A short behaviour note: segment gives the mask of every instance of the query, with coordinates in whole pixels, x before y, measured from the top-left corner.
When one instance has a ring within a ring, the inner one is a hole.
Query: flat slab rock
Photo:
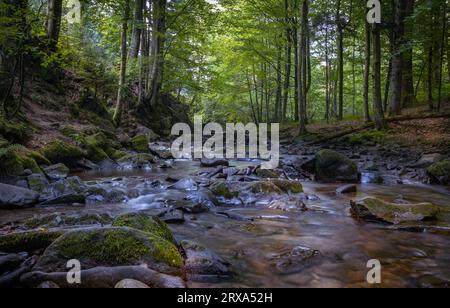
[[[31,207],[36,204],[39,200],[40,195],[36,192],[31,190],[15,186],[4,184],[0,184],[0,209],[11,209],[24,208]]]
[[[358,218],[366,221],[390,224],[396,225],[401,224],[436,220],[440,211],[439,207],[430,203],[410,204],[398,204],[386,202],[382,200],[374,198],[369,198],[359,201],[351,201],[351,208],[352,214]]]

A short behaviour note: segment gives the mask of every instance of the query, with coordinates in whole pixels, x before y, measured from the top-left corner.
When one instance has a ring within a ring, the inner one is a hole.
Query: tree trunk
[[[368,22],[364,18],[365,26],[365,54],[364,77],[364,91],[363,96],[364,100],[363,104],[365,121],[367,122],[371,122],[369,107],[369,84],[370,76],[371,54],[371,37],[370,26]]]
[[[124,90],[126,79],[127,57],[127,41],[128,23],[130,11],[129,1],[126,1],[125,4],[123,19],[121,39],[121,63],[120,70],[119,85],[115,112],[113,118],[113,120],[116,126],[120,126],[122,116],[123,104],[122,98]]]
[[[153,36],[152,41],[153,49],[154,55],[153,53],[154,62],[151,77],[150,103],[150,106],[155,106],[156,104],[162,88],[163,77],[164,67],[164,57],[163,53],[166,33],[166,12],[167,0],[155,0],[153,10]]]
[[[281,58],[281,48],[277,48],[277,72],[276,87],[276,91],[275,112],[275,121],[279,122],[281,119],[281,114],[282,94],[282,76],[281,69],[282,71]]]
[[[53,51],[56,49],[59,39],[61,26],[62,10],[62,6],[63,0],[48,0],[47,9],[47,34],[48,42],[50,47]]]
[[[375,122],[377,130],[381,130],[386,127],[382,105],[381,90],[381,49],[380,26],[375,23],[372,26],[373,64],[373,70],[372,74],[373,80],[373,105]]]
[[[138,56],[140,48],[140,43],[142,35],[143,29],[143,22],[144,4],[144,0],[135,0],[134,9],[134,13],[133,26],[131,40],[129,56],[130,59],[136,59]]]
[[[440,111],[442,102],[442,94],[443,72],[443,68],[445,49],[445,45],[447,33],[447,6],[446,2],[444,2],[442,10],[442,33],[440,51],[440,63],[439,72],[440,70],[439,77],[438,99],[438,111]],[[450,61],[450,58],[446,60]]]
[[[298,33],[298,29],[296,25],[294,26],[293,35],[294,48],[295,64],[295,80],[294,107],[294,121],[297,122],[299,121],[299,90],[297,84],[298,86],[299,78],[299,58]]]
[[[389,114],[392,116],[401,114],[402,100],[402,88],[403,66],[403,54],[401,50],[403,46],[404,26],[404,0],[394,0],[395,8],[395,15],[393,29],[394,47],[394,51],[392,57],[392,68],[390,82],[390,99]]]
[[[411,44],[413,33],[413,22],[409,21],[405,21],[404,26],[404,43],[407,48],[403,54],[403,66],[402,89],[402,107],[404,108],[409,107],[415,104],[414,86],[413,71],[413,48]],[[414,12],[414,0],[405,0],[405,9],[404,13],[406,18],[411,16]]]
[[[307,109],[306,111],[307,104],[308,76],[307,69],[308,71],[307,48],[308,34],[307,36],[308,27],[309,0],[303,0],[301,15],[301,33],[299,41],[300,43],[300,57],[299,61],[300,65],[300,72],[301,79],[299,83],[299,87],[301,90],[301,101],[299,102],[300,112],[300,123],[299,132],[301,136],[307,133],[306,125],[307,121]]]
[[[327,16],[325,28],[325,70],[326,90],[325,115],[325,119],[328,123],[329,122],[330,116],[330,79],[329,48],[329,43],[328,18],[328,14]]]
[[[343,27],[341,19],[341,0],[338,0],[337,3],[336,19],[337,31],[337,38],[338,60],[338,76],[339,81],[338,104],[339,109],[338,118],[339,120],[343,120],[344,100],[343,96],[344,80],[344,57],[343,34]]]
[[[427,89],[428,99],[429,109],[431,112],[434,108],[433,99],[433,48],[434,47],[430,46],[428,52],[428,76]]]

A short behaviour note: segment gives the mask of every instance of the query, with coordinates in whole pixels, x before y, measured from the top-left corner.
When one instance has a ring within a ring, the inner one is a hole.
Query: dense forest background
[[[382,129],[384,115],[401,115],[402,109],[428,103],[430,109],[438,109],[448,100],[450,73],[446,0],[402,0],[382,1],[381,24],[369,25],[366,20],[368,10],[366,1],[342,0],[172,0],[81,1],[81,21],[69,24],[76,1],[51,0],[47,1],[21,0],[1,0],[0,21],[1,71],[2,103],[7,114],[13,114],[34,75],[40,75],[53,82],[61,78],[61,71],[74,77],[82,86],[82,91],[98,99],[118,126],[124,113],[150,114],[164,92],[191,108],[189,112],[204,115],[206,120],[299,123],[302,132],[306,132],[306,123],[350,119],[376,120],[377,126]]]

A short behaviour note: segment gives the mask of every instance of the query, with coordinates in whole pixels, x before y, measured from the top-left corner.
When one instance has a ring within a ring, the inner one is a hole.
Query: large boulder
[[[43,231],[41,230],[39,231],[21,232],[17,233],[13,233],[6,235],[0,236],[0,251],[8,253],[14,253],[27,252],[32,253],[37,250],[41,250],[47,248],[54,241],[63,234],[63,232],[57,231]]]
[[[432,165],[427,169],[428,173],[432,179],[433,180],[443,185],[450,185],[450,160],[446,160],[439,162]]]
[[[100,266],[109,266],[138,265],[145,264],[151,269],[164,273],[180,275],[182,273],[183,263],[182,257],[176,247],[168,241],[156,235],[129,228],[92,228],[72,231],[65,234],[59,238],[49,246],[36,265],[34,270],[46,272],[51,272],[66,271],[66,265],[69,260],[76,259],[80,261],[84,269],[94,268]]]
[[[149,149],[151,153],[155,155],[164,160],[173,159],[173,156],[171,150],[170,144],[158,143],[152,143],[149,145]]]
[[[45,174],[52,180],[58,180],[67,178],[69,174],[70,170],[64,164],[60,163],[55,165],[49,166],[45,168],[44,169]]]
[[[351,201],[351,208],[352,214],[358,218],[366,221],[390,224],[395,224],[414,223],[433,220],[436,220],[440,211],[439,207],[430,203],[410,204],[398,204],[386,202],[382,200],[374,198],[368,198],[361,201]]]
[[[39,165],[51,164],[48,160],[40,154],[34,151],[28,149],[20,145],[12,145],[4,148],[0,148],[0,176],[7,177],[14,177],[23,175],[25,172],[25,170],[30,170],[35,173],[40,173],[42,172]]]
[[[70,167],[77,167],[77,161],[84,157],[84,153],[79,147],[57,140],[55,140],[48,143],[41,151],[43,155],[47,158],[54,164],[62,163]]]
[[[157,217],[148,215],[144,213],[127,213],[129,214],[124,214],[116,218],[112,225],[115,227],[127,227],[136,229],[144,232],[153,234],[157,235],[166,240],[170,242],[175,242],[171,231],[168,226]]]
[[[19,187],[0,183],[0,209],[23,208],[31,207],[36,204],[39,200],[39,193],[31,190]]]
[[[137,135],[131,140],[134,150],[145,153],[149,151],[149,144],[152,142],[157,141],[160,137],[159,135],[155,133],[151,130],[148,130],[148,131],[142,134]]]
[[[356,164],[349,159],[343,155],[337,152],[330,150],[321,150],[315,155],[314,170],[315,176],[317,181],[328,183],[331,182],[347,182],[351,183],[358,182],[359,178],[358,168]]]

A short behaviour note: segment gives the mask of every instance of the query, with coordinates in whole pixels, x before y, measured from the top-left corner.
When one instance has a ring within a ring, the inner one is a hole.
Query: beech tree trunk
[[[373,82],[373,104],[375,123],[377,129],[380,130],[384,129],[386,127],[383,110],[382,104],[381,89],[381,50],[380,27],[378,24],[374,23],[372,26],[372,34],[373,56],[373,70],[372,74]]]
[[[365,53],[364,76],[364,83],[363,100],[364,100],[363,104],[365,121],[367,122],[371,122],[369,107],[369,86],[370,76],[371,54],[371,34],[369,22],[368,24],[366,20],[364,20],[365,24]]]
[[[59,39],[61,27],[62,10],[62,6],[63,0],[48,0],[47,9],[47,26],[46,24],[47,32],[47,36],[49,45],[52,50],[56,49]]]
[[[135,0],[134,9],[133,27],[132,30],[131,40],[129,56],[130,59],[136,59],[138,56],[140,48],[143,29],[144,5],[144,0]]]

